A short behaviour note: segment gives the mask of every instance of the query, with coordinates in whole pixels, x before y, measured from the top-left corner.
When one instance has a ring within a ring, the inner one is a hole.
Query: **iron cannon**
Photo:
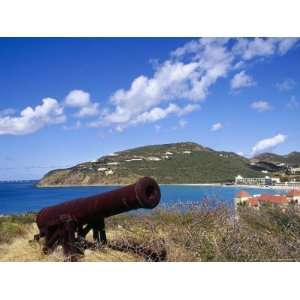
[[[143,177],[133,184],[108,192],[88,197],[76,199],[52,206],[44,208],[37,214],[36,222],[40,233],[34,236],[36,241],[44,236],[45,242],[43,250],[47,253],[53,250],[58,245],[62,246],[65,254],[83,253],[78,244],[82,243],[90,230],[93,230],[93,237],[95,244],[106,244],[105,224],[104,219],[121,213],[140,208],[151,209],[157,206],[160,201],[161,195],[159,186],[155,180],[149,177]]]

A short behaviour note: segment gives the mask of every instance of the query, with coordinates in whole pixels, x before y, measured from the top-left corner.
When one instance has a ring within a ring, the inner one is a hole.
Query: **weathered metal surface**
[[[155,180],[149,177],[143,177],[134,184],[109,192],[69,201],[53,206],[48,207],[43,209],[38,213],[36,221],[40,232],[35,238],[46,237],[44,252],[47,252],[59,244],[61,244],[67,254],[74,252],[75,243],[81,238],[84,238],[89,231],[93,228],[93,237],[96,242],[106,243],[106,239],[104,219],[117,214],[140,208],[152,209],[158,205],[161,196],[159,187]]]

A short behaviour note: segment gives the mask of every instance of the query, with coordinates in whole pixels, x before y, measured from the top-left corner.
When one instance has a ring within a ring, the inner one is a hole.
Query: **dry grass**
[[[79,261],[198,261],[300,261],[300,218],[298,208],[290,207],[284,212],[278,209],[266,207],[259,211],[244,207],[240,208],[238,217],[228,208],[221,205],[214,205],[207,203],[198,205],[157,210],[150,214],[128,214],[116,216],[106,220],[107,234],[109,245],[98,249],[91,249],[85,250],[85,255],[79,258]],[[34,216],[25,216],[0,218],[0,261],[65,261],[69,259],[63,256],[62,248],[58,247],[51,255],[44,255],[41,250],[41,245],[36,242],[29,242],[37,231],[36,226],[33,222]],[[91,240],[91,234],[87,238]]]

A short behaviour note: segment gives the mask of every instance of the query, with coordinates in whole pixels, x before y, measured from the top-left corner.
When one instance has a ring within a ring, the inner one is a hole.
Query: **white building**
[[[111,170],[106,170],[105,173],[106,176],[112,175],[115,173]]]
[[[300,167],[290,167],[289,170],[291,174],[293,174],[300,173]]]
[[[150,156],[152,157],[147,157],[147,160],[152,161],[159,161],[162,159],[158,157]]]
[[[97,169],[98,171],[103,172],[107,170],[107,168],[103,167],[101,167]]]
[[[173,155],[173,153],[172,152],[168,152],[168,151],[164,153],[167,155]]]
[[[107,163],[107,165],[119,165],[121,163],[117,162],[111,162]]]
[[[239,175],[235,177],[235,184],[255,185],[271,185],[276,183],[276,184],[280,183],[280,178],[271,178],[268,176],[267,176],[260,178],[245,178],[240,175]]]
[[[191,154],[193,152],[189,151],[183,151],[183,154]]]

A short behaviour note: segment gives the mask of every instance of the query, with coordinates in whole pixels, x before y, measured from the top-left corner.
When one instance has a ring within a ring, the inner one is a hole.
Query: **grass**
[[[126,214],[113,217],[106,220],[107,234],[110,247],[106,246],[99,249],[91,249],[85,250],[85,255],[78,260],[82,261],[156,261],[220,261],[300,261],[300,216],[298,207],[290,207],[284,212],[275,208],[265,207],[258,211],[247,207],[241,207],[237,217],[231,209],[221,205],[213,205],[206,202],[186,207],[178,207],[166,209],[157,209],[149,214]],[[62,249],[58,247],[51,255],[44,255],[41,250],[41,245],[36,242],[29,242],[37,231],[33,214],[18,216],[0,217],[0,261],[64,261],[69,259],[63,256]],[[92,239],[90,234],[87,239]]]

